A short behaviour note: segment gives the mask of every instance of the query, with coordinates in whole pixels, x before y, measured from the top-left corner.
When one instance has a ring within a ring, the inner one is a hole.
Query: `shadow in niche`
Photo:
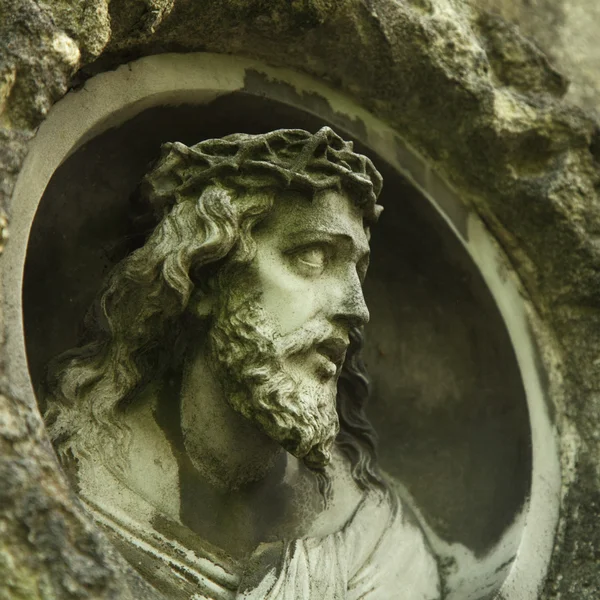
[[[531,459],[529,427],[525,396],[512,346],[494,301],[466,252],[428,202],[383,160],[357,142],[357,149],[371,156],[385,178],[381,202],[386,208],[372,237],[372,261],[365,292],[371,313],[365,357],[375,386],[370,415],[380,437],[380,457],[383,468],[404,484],[432,528],[446,541],[462,543],[479,556],[492,548],[522,508],[530,485]],[[320,118],[270,100],[233,93],[204,106],[174,106],[149,109],[128,122],[89,141],[62,164],[49,183],[37,213],[30,238],[24,285],[24,320],[30,370],[34,386],[42,381],[48,359],[77,344],[81,321],[101,282],[112,266],[133,248],[128,199],[163,142],[178,140],[187,144],[236,132],[257,133],[283,127],[298,127],[314,131],[325,124]]]

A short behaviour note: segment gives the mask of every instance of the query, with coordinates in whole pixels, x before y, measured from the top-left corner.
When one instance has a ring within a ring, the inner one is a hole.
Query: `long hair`
[[[380,177],[368,159],[351,151],[351,146],[327,128],[314,135],[298,130],[287,130],[259,136],[236,135],[220,140],[208,140],[189,149],[181,144],[167,144],[159,161],[144,180],[141,190],[159,221],[143,245],[120,262],[111,272],[86,320],[86,334],[82,345],[61,355],[49,365],[45,394],[48,408],[45,415],[48,431],[63,462],[88,456],[86,440],[95,439],[94,446],[116,454],[126,446],[129,434],[117,413],[147,385],[172,366],[183,335],[185,315],[193,294],[201,294],[213,274],[227,266],[251,263],[256,249],[251,230],[267,216],[281,187],[306,191],[332,188],[345,189],[362,209],[367,222],[374,222],[380,209],[374,204],[381,185]],[[341,429],[337,442],[352,464],[352,476],[360,487],[385,486],[376,465],[375,434],[364,413],[369,393],[367,376],[360,355],[362,332],[355,328],[338,386],[337,406]],[[330,151],[324,160],[323,143]]]

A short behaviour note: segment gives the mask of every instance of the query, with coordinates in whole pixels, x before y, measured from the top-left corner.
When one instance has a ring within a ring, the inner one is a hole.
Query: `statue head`
[[[139,188],[147,234],[143,245],[124,258],[109,275],[87,320],[84,344],[58,357],[50,367],[47,387],[48,429],[62,460],[85,458],[91,438],[95,447],[105,448],[116,462],[129,434],[117,415],[146,388],[180,369],[199,346],[206,347],[209,366],[230,406],[313,470],[320,471],[328,464],[334,440],[351,461],[353,477],[362,488],[381,482],[375,464],[374,435],[364,413],[369,388],[360,357],[362,327],[369,318],[361,287],[368,263],[368,235],[382,208],[375,203],[381,188],[381,177],[369,159],[356,152],[327,126],[314,135],[301,130],[281,130],[259,135],[236,134],[190,146],[169,142]],[[193,415],[193,407],[180,406],[182,427],[191,457],[201,438],[201,415]]]

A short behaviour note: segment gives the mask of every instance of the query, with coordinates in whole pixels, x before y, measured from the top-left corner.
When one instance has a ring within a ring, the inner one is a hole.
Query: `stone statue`
[[[45,393],[47,426],[61,461],[88,509],[126,559],[166,598],[179,599],[432,600],[439,597],[438,568],[420,530],[377,466],[374,432],[364,413],[369,387],[361,358],[362,328],[370,317],[361,291],[369,260],[369,230],[382,209],[375,203],[383,182],[373,164],[327,127],[314,134],[299,130],[280,130],[260,135],[237,134],[189,146],[169,142],[140,186],[139,200],[144,203],[145,243],[122,260],[108,276],[87,321],[83,344],[57,358],[50,366]]]

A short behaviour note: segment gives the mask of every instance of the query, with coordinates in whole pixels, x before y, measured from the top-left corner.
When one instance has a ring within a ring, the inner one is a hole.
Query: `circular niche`
[[[380,437],[380,462],[416,513],[441,560],[448,598],[488,598],[502,583],[518,550],[524,509],[531,485],[532,458],[530,426],[524,389],[517,360],[502,317],[481,274],[454,233],[422,194],[385,160],[355,139],[355,149],[370,156],[383,175],[384,187],[380,201],[386,209],[372,233],[372,260],[364,291],[371,314],[364,357],[373,382],[369,415]],[[285,103],[242,93],[230,93],[205,104],[149,107],[125,122],[91,138],[70,155],[55,172],[46,189],[35,216],[28,248],[23,291],[24,326],[29,368],[34,388],[42,382],[48,360],[78,343],[83,318],[104,277],[112,266],[140,243],[131,233],[130,198],[163,142],[176,140],[188,144],[237,132],[258,133],[280,128],[299,128],[315,131],[329,122]],[[352,134],[337,125],[331,125],[344,139],[352,139]]]

